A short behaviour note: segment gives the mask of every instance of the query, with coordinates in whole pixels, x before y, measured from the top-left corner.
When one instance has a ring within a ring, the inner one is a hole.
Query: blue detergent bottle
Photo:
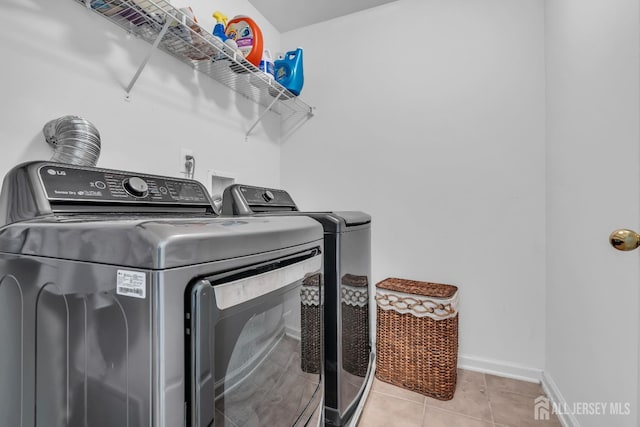
[[[294,51],[286,52],[282,59],[278,59],[274,62],[275,80],[295,95],[298,96],[300,93],[304,83],[303,64],[303,52],[302,48],[298,48]]]

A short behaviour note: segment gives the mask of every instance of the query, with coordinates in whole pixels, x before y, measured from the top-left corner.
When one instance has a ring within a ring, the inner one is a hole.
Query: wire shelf
[[[270,110],[280,115],[282,122],[288,122],[288,128],[295,127],[297,123],[305,121],[313,115],[313,109],[269,76],[250,63],[165,0],[75,0],[136,36],[141,38],[158,48],[226,86],[250,100]],[[142,63],[127,90],[130,92],[152,53],[153,49]],[[264,113],[248,131],[247,136],[261,119]]]

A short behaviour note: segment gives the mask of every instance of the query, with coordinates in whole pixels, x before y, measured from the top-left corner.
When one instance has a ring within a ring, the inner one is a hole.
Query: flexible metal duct
[[[53,147],[54,153],[51,161],[76,165],[93,166],[97,164],[101,149],[100,135],[96,127],[86,119],[76,116],[68,115],[50,121],[44,125],[43,132],[47,143]]]

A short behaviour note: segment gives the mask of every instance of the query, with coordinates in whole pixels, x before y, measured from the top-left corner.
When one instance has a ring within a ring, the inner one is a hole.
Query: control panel
[[[204,187],[197,182],[183,179],[155,176],[102,169],[62,165],[46,164],[38,170],[39,176],[48,199],[53,201],[86,202],[106,202],[158,204],[193,205],[209,205],[210,201]]]
[[[257,187],[241,186],[240,191],[249,206],[259,206],[272,205],[280,207],[288,207],[297,209],[290,195],[285,190],[270,189]]]

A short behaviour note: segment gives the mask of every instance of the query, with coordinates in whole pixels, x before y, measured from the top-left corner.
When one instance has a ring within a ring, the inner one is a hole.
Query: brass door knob
[[[622,251],[630,251],[635,249],[640,246],[640,235],[634,231],[627,229],[618,229],[611,233],[609,240],[611,245],[616,249]]]

